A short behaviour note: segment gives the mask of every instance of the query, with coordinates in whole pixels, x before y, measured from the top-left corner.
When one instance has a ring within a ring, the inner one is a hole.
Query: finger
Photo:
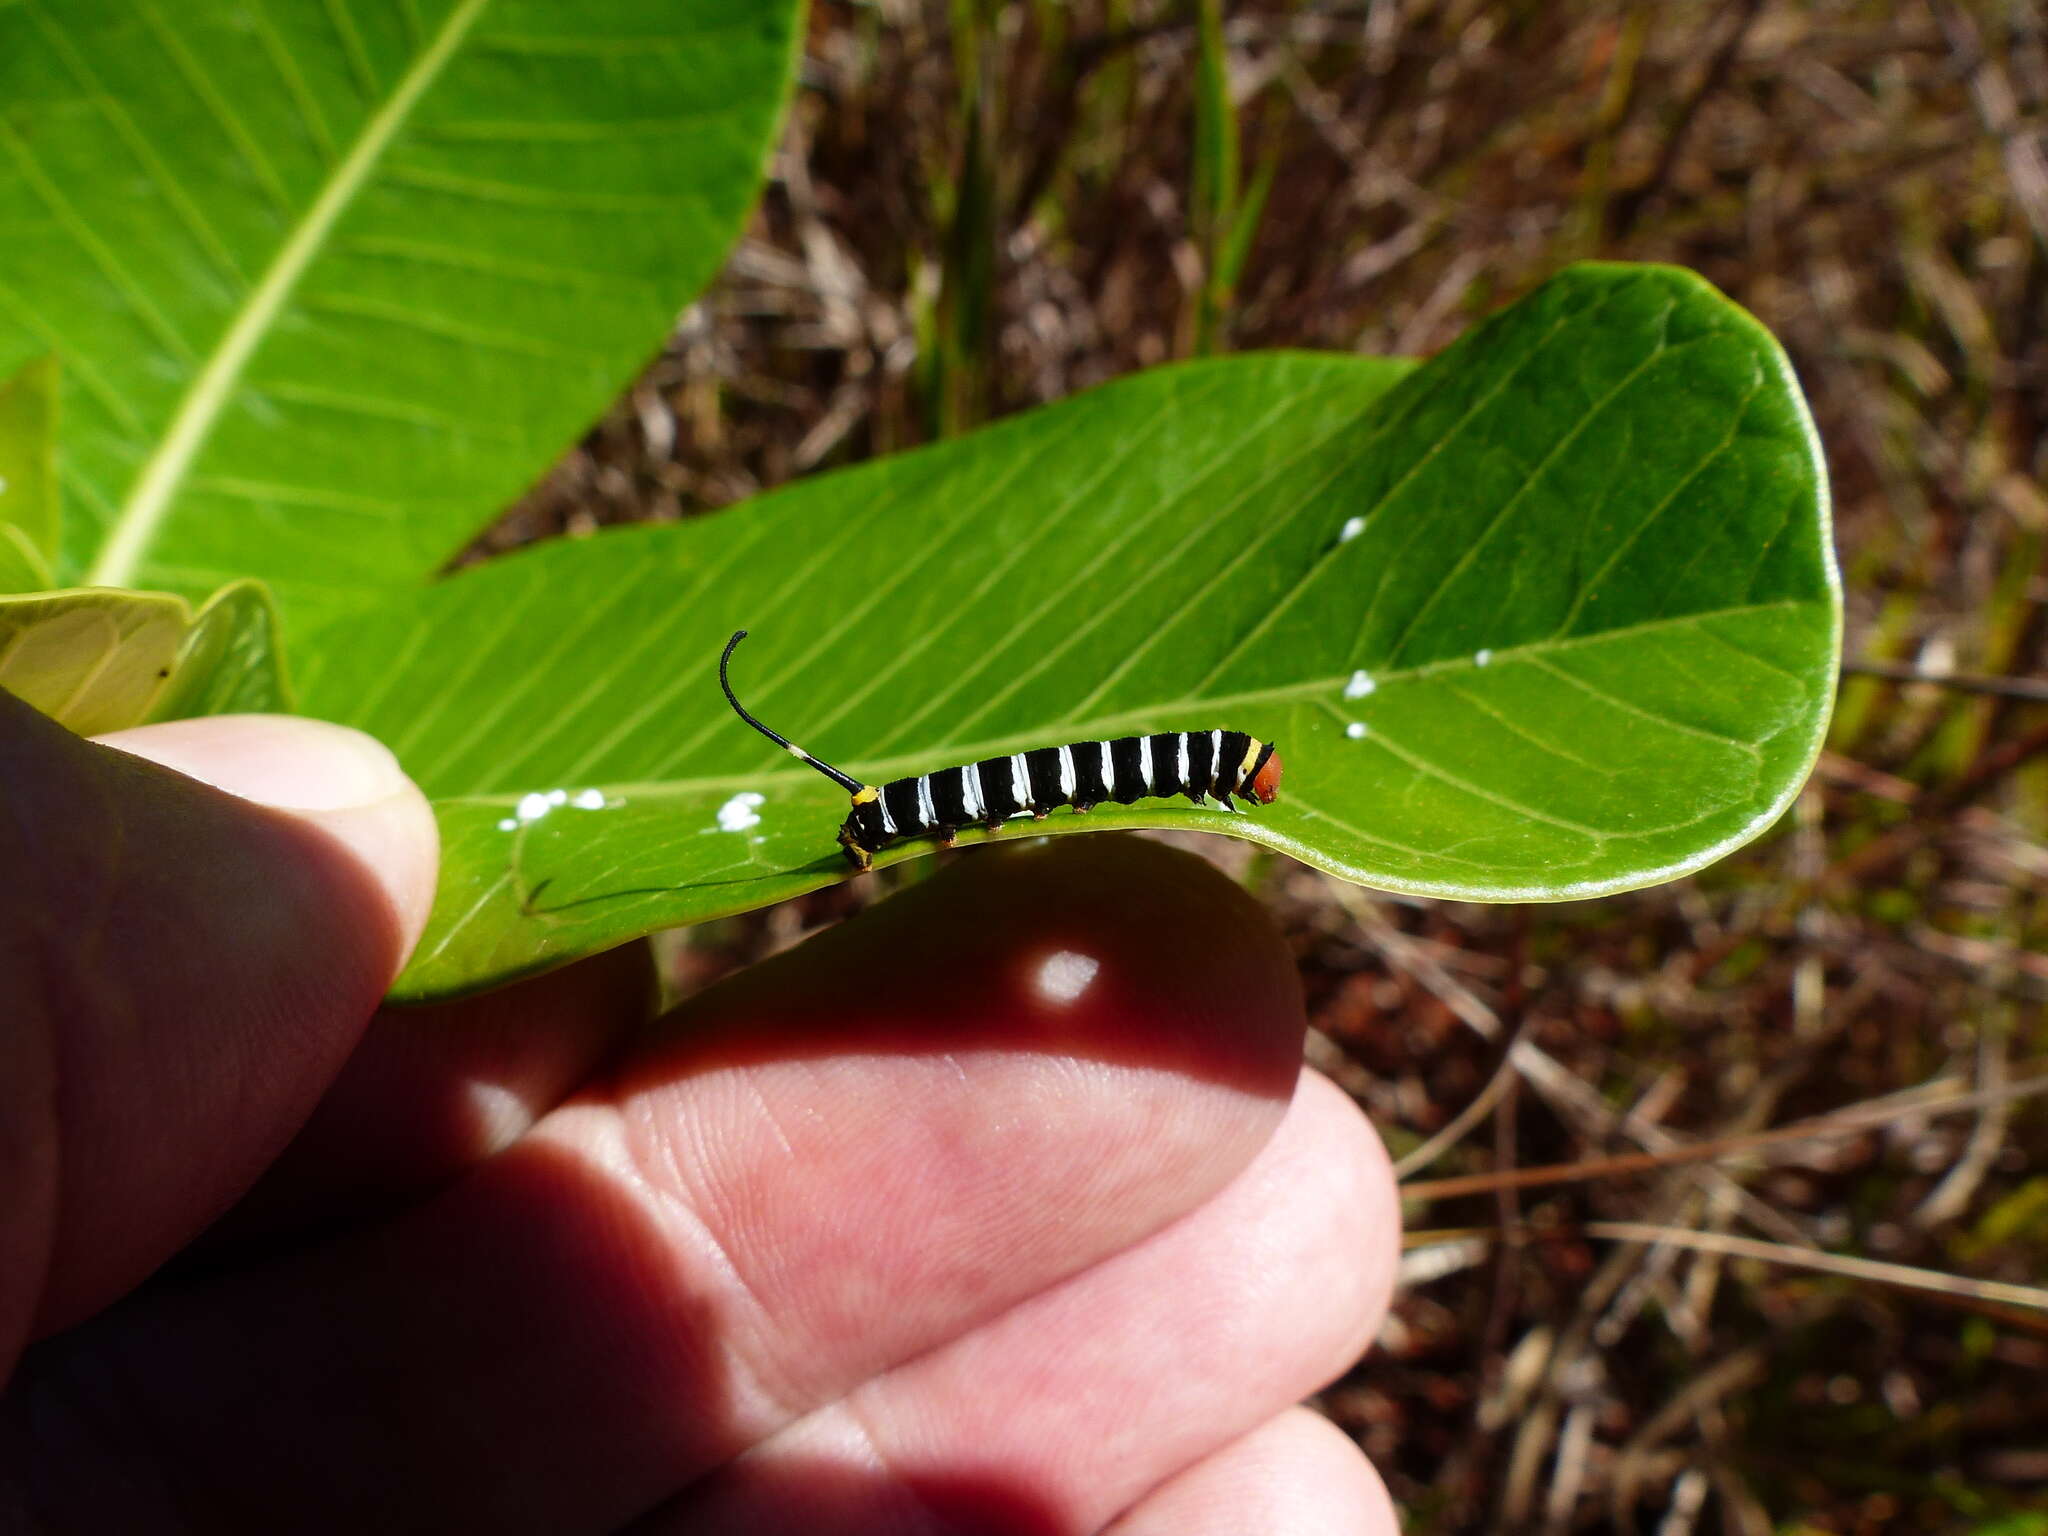
[[[1199,860],[1139,839],[1092,837],[979,855],[691,1002],[629,1067],[557,1111],[519,1143],[388,1227],[215,1284],[138,1304],[38,1356],[15,1423],[15,1457],[60,1502],[108,1493],[107,1463],[173,1466],[186,1519],[201,1527],[553,1530],[612,1529],[805,1412],[1170,1222],[1237,1175],[1272,1133],[1297,1073],[1304,1019],[1290,957],[1258,904]],[[90,1425],[89,1451],[65,1427]]]
[[[1028,1529],[1054,1534],[1095,1532],[1164,1480],[1344,1372],[1380,1326],[1399,1253],[1399,1207],[1386,1155],[1353,1103],[1324,1079],[1308,1075],[1281,1130],[1239,1179],[1190,1216],[963,1337],[871,1382],[757,1447],[640,1528],[651,1533],[758,1533],[762,1536],[1004,1528],[1003,1511],[1029,1508]]]
[[[437,846],[430,812],[385,749],[357,733],[311,721],[236,716],[123,733],[115,748],[81,740],[7,694],[0,697],[0,997],[0,1228],[0,1365],[22,1337],[89,1314],[138,1281],[240,1192],[288,1139],[354,1042],[417,932],[431,894]],[[139,755],[146,751],[185,770],[176,773]]]
[[[643,941],[499,990],[434,1006],[381,1008],[305,1125],[252,1189],[207,1235],[213,1253],[272,1245],[294,1234],[354,1222],[421,1196],[508,1147],[565,1098],[649,1018],[660,992],[652,952]]]
[[[1251,1530],[1266,1536],[1397,1536],[1401,1526],[1387,1491],[1360,1449],[1328,1420],[1303,1408],[1292,1408],[1280,1414],[1170,1479],[1109,1528],[1103,1536],[1239,1536]]]

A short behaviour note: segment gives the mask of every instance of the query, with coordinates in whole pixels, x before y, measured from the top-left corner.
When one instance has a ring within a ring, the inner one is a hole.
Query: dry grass
[[[2048,1253],[2048,1120],[2028,1081],[2048,1052],[2048,704],[1862,675],[1849,680],[1824,766],[1787,826],[1699,878],[1626,898],[1529,910],[1391,900],[1234,850],[1226,859],[1268,894],[1309,978],[1316,1060],[1363,1101],[1418,1180],[1412,1224],[1451,1233],[1417,1248],[1382,1348],[1323,1402],[1375,1457],[1418,1529],[1949,1530],[2048,1505],[2048,1315],[2026,1304]],[[1426,353],[1572,258],[1676,261],[1701,270],[1782,336],[1810,392],[1831,465],[1850,608],[1849,653],[1907,673],[2047,676],[2048,22],[2029,0],[1674,0],[1643,7],[1584,0],[1267,1],[1230,6],[1226,34],[1248,170],[1272,161],[1274,184],[1223,330],[1225,344]],[[1197,36],[1192,2],[819,3],[798,102],[765,205],[724,275],[624,403],[494,537],[503,542],[613,519],[684,516],[800,474],[922,441],[936,426],[1029,406],[1188,350],[1203,272],[1189,229]],[[709,975],[845,910],[844,891],[700,935],[686,965]],[[1488,1187],[1491,1173],[1591,1162],[1599,1176]],[[981,40],[951,34],[951,13],[987,17]],[[1913,1271],[1985,1283],[1923,1289]]]

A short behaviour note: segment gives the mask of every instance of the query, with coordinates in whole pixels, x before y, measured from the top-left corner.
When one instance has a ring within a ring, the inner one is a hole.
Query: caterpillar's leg
[[[1031,808],[1031,814],[1034,821],[1044,821],[1049,815],[1049,810],[1042,807],[1035,806]]]
[[[957,846],[957,828],[946,827],[939,830],[937,838],[937,846],[946,849],[951,849]]]
[[[861,873],[867,872],[872,866],[872,855],[856,841],[851,828],[842,827],[838,840],[855,871]]]

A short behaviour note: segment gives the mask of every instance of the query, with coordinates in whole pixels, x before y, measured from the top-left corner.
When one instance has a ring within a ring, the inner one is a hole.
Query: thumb
[[[431,811],[387,750],[359,733],[319,722],[270,716],[213,717],[116,733],[103,744],[80,739],[0,690],[0,1212],[0,1374],[23,1342],[94,1312],[143,1279],[241,1192],[285,1144],[340,1066],[422,928],[439,858]]]

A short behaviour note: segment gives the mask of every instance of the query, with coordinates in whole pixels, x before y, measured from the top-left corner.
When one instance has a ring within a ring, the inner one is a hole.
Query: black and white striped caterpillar
[[[1052,809],[1066,804],[1083,813],[1106,801],[1128,804],[1143,798],[1184,794],[1197,805],[1211,794],[1230,809],[1233,794],[1264,805],[1277,797],[1283,767],[1274,747],[1240,731],[1168,732],[1039,748],[870,786],[813,756],[752,716],[735,697],[728,678],[729,657],[748,631],[735,631],[720,658],[720,683],[730,704],[747,724],[848,791],[853,804],[837,838],[857,870],[869,869],[874,853],[897,842],[937,832],[947,847],[959,830],[981,824],[993,832],[1003,821],[1026,814],[1041,820]]]

